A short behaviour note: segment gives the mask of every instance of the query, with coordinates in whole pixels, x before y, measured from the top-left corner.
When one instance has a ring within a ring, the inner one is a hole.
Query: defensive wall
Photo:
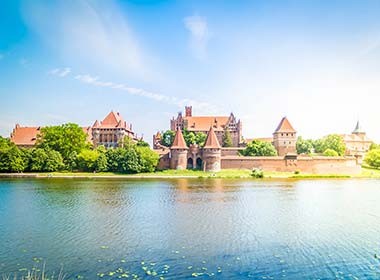
[[[226,156],[221,158],[221,169],[246,169],[251,170],[254,168],[259,168],[265,171],[274,172],[289,172],[300,171],[301,173],[324,174],[333,174],[337,175],[354,174],[361,174],[361,165],[358,164],[356,157],[326,157],[322,156],[314,157],[298,157],[291,159],[287,159],[283,157],[255,157],[233,156]]]

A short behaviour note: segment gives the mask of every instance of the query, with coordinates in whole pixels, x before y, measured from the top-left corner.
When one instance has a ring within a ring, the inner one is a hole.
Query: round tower
[[[172,146],[170,148],[171,157],[170,160],[170,168],[173,169],[183,170],[187,168],[187,162],[188,148],[185,142],[181,129],[177,129]]]
[[[210,127],[205,144],[203,148],[203,171],[217,172],[221,170],[221,147],[213,129],[213,127]]]

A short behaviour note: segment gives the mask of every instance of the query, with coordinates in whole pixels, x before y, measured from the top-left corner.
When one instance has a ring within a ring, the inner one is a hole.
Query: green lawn
[[[91,172],[63,172],[41,173],[23,173],[26,175],[36,175],[40,177],[60,177],[64,176],[71,177],[100,177],[104,176],[111,177],[180,177],[207,178],[251,178],[251,170],[223,170],[219,172],[207,172],[196,170],[164,170],[150,173],[128,174],[124,174],[108,172],[93,173]],[[358,175],[345,175],[327,174],[323,175],[303,173],[296,174],[292,172],[264,172],[264,178],[300,178],[298,179],[307,178],[380,178],[380,170],[367,167],[362,167],[362,173]]]

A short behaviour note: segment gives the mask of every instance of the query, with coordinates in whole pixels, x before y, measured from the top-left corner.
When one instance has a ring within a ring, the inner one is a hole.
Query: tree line
[[[120,147],[107,149],[103,146],[99,146],[95,150],[87,140],[87,136],[77,124],[70,123],[59,126],[52,126],[42,128],[40,133],[37,137],[35,148],[19,148],[7,138],[0,137],[0,172],[43,172],[66,171],[107,172],[129,173],[152,172],[156,169],[159,158],[158,154],[151,150],[148,143],[142,141],[134,142],[128,137],[123,138],[119,144]]]

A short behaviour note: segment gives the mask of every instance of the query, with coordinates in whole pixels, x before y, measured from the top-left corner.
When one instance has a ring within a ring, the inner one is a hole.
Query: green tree
[[[207,136],[206,134],[202,132],[198,132],[197,134],[196,132],[195,139],[195,143],[199,145],[201,147],[203,147],[205,143]]]
[[[137,146],[144,147],[150,147],[149,143],[146,142],[142,140],[138,140],[136,144]]]
[[[184,129],[183,132],[184,139],[186,143],[186,144],[188,147],[193,144],[196,144],[196,134],[195,136],[194,132],[189,132],[188,130]]]
[[[83,171],[94,171],[95,169],[95,164],[99,156],[99,155],[98,151],[94,150],[84,149],[78,154],[77,158],[78,168]]]
[[[44,149],[40,148],[33,149],[32,156],[29,163],[29,167],[30,171],[43,171],[44,169],[47,158],[48,157]]]
[[[334,150],[329,148],[327,149],[323,152],[324,157],[325,156],[336,157],[340,155]]]
[[[80,153],[81,150],[85,148],[89,148],[89,144],[87,141],[87,136],[83,129],[76,124],[69,123],[59,126],[55,126],[45,127],[41,129],[41,133],[37,138],[37,147],[46,149],[51,149],[59,152],[62,156],[65,161],[68,160],[72,152]]]
[[[270,143],[258,140],[253,140],[252,142],[247,144],[247,147],[243,150],[239,151],[240,154],[244,156],[276,156],[277,152],[274,146]]]
[[[107,158],[105,153],[99,153],[99,155],[94,164],[94,168],[96,172],[106,172],[108,169]]]
[[[364,162],[370,166],[376,168],[380,168],[380,149],[372,149],[374,150],[370,150],[366,155],[364,159]]]
[[[12,143],[10,146],[6,147],[8,145],[4,145],[0,150],[0,172],[20,172],[24,171],[27,167],[28,163],[27,159],[23,153],[17,146]]]
[[[232,147],[233,145],[232,138],[230,133],[228,129],[225,129],[224,132],[222,146],[225,147]]]
[[[122,172],[122,168],[121,163],[124,157],[125,150],[121,148],[117,148],[115,149],[111,148],[106,151],[106,152],[108,171],[115,172]]]
[[[164,146],[168,147],[172,146],[173,140],[174,142],[175,132],[171,130],[168,130],[163,133],[162,132],[162,137],[161,144]]]
[[[311,154],[313,150],[313,140],[309,139],[306,139],[306,140],[301,137],[298,137],[296,144],[296,149],[298,154]]]
[[[52,172],[60,170],[64,168],[63,158],[59,152],[52,150],[48,150],[46,151],[47,157],[47,159],[45,163],[44,170],[42,171]]]
[[[318,139],[314,141],[313,140],[313,144],[314,152],[317,153],[323,153],[324,151],[324,140],[322,139]]]
[[[141,167],[140,172],[154,172],[158,164],[159,159],[159,155],[148,147],[137,147],[137,151],[139,158],[139,162]]]
[[[373,142],[372,142],[370,146],[369,150],[380,149],[380,145]]]
[[[323,143],[322,148],[323,146],[323,152],[329,149],[333,150],[337,152],[339,156],[344,156],[346,148],[345,144],[342,137],[340,135],[334,134],[330,134],[323,139]]]

